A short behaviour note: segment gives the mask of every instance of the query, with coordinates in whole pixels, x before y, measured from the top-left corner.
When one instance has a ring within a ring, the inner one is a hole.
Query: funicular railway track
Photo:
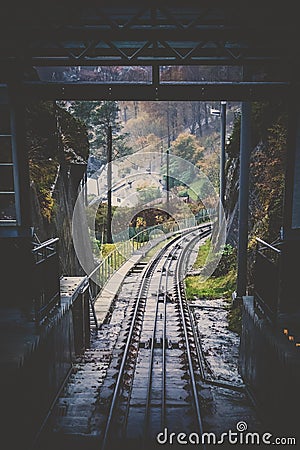
[[[108,450],[116,448],[126,441],[133,448],[152,448],[158,433],[166,429],[176,433],[184,432],[196,432],[202,434],[202,422],[198,383],[201,379],[201,367],[196,350],[194,330],[184,292],[183,277],[187,263],[190,249],[202,238],[210,234],[211,224],[205,224],[195,230],[185,232],[171,241],[158,253],[153,261],[143,270],[135,302],[130,315],[130,324],[123,353],[118,370],[117,376],[102,435],[102,449]]]

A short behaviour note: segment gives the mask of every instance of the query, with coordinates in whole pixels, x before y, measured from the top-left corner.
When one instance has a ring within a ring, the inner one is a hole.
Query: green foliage
[[[169,171],[169,183],[170,189],[181,186],[187,187],[195,178],[196,174],[195,171],[195,167],[192,165],[188,166],[183,162],[174,158],[170,158]],[[165,164],[162,169],[164,182],[166,183],[167,168]]]
[[[242,314],[241,307],[239,306],[234,308],[232,306],[229,311],[227,316],[228,322],[228,329],[240,335],[241,335],[242,327]]]
[[[103,258],[104,258],[114,250],[115,250],[116,246],[114,243],[106,243],[101,246],[101,254]]]
[[[100,203],[97,210],[95,216],[93,213],[92,208],[88,208],[87,212],[90,212],[92,218],[96,217],[95,218],[95,224],[90,221],[89,222],[89,226],[92,230],[95,225],[96,234],[100,237],[99,238],[105,243],[107,239],[107,220],[108,208],[107,203]],[[116,207],[112,206],[112,214],[114,214]]]
[[[206,298],[210,299],[219,298],[230,298],[232,293],[235,290],[236,274],[234,270],[230,270],[227,274],[222,276],[216,277],[212,276],[208,279],[204,279],[200,276],[190,276],[185,279],[186,287],[186,293],[188,299],[201,298]]]
[[[30,179],[34,184],[39,202],[41,214],[47,222],[51,221],[55,205],[52,195],[53,186],[62,157],[65,159],[65,163],[79,161],[81,162],[87,160],[89,150],[86,132],[84,125],[75,119],[66,111],[62,109],[53,102],[42,101],[40,102],[28,104],[26,112],[26,138],[28,150],[29,160]],[[63,157],[59,150],[61,141],[62,143]],[[59,128],[56,125],[58,120]]]
[[[199,179],[195,181],[190,183],[189,188],[187,191],[187,193],[192,200],[197,201],[200,199],[201,199],[201,194],[203,186],[203,179]]]
[[[187,160],[193,164],[198,163],[203,157],[203,147],[200,146],[198,141],[196,137],[189,133],[181,133],[172,144],[171,149],[173,154]]]
[[[56,160],[41,160],[37,161],[31,158],[29,161],[30,175],[31,180],[34,182],[35,186],[40,207],[40,211],[42,216],[47,222],[51,222],[52,217],[54,210],[55,202],[51,194],[51,189],[56,177],[58,168],[58,164]]]
[[[142,203],[147,203],[153,200],[158,199],[161,197],[160,189],[158,187],[154,186],[150,186],[144,185],[146,186],[141,186],[137,188],[138,195],[139,199]]]
[[[253,102],[251,108],[251,137],[252,149],[261,141],[264,142],[268,141],[269,130],[279,121],[280,123],[286,122],[285,106],[283,102],[277,101],[267,101],[263,102]],[[241,119],[241,115],[239,112],[235,117],[233,128],[229,141],[226,147],[226,152],[230,158],[235,158],[239,156]]]
[[[89,214],[88,221],[89,226],[92,230],[95,226],[96,235],[100,241],[103,237],[103,242],[106,243],[107,221],[107,210],[108,208],[107,203],[101,203],[98,207],[96,212],[91,208],[86,209],[88,214]],[[128,226],[133,227],[133,230],[129,231],[129,237],[132,237],[136,232],[135,228],[137,227],[136,222],[136,216],[134,216],[135,211],[128,207],[112,206],[112,212],[114,223],[114,228],[116,233],[120,232],[124,232],[124,223],[131,221]],[[154,217],[157,213],[157,210],[148,209],[139,212],[138,216],[142,216],[141,220],[146,222],[147,226],[151,226],[156,223]],[[152,222],[154,219],[154,223]]]
[[[277,239],[283,222],[283,206],[287,144],[287,115],[285,102],[274,100],[273,101],[257,102],[252,103],[251,128],[251,134],[252,150],[250,170],[250,202],[248,260],[248,286],[253,286],[253,268],[256,244],[255,237],[259,237],[271,243]],[[227,211],[230,215],[234,208],[237,200],[238,159],[240,140],[240,126],[241,118],[237,116],[227,150],[229,157],[227,165],[228,182]],[[230,310],[228,318],[230,328],[239,332],[241,327],[241,315],[240,308]]]
[[[193,269],[197,269],[203,267],[205,264],[211,245],[211,239],[207,239],[204,244],[202,244],[199,248],[198,254],[193,266]]]
[[[253,235],[259,236],[269,242],[276,240],[283,222],[283,205],[287,143],[287,114],[285,102],[274,100],[273,101],[257,102],[252,102],[251,126],[252,130],[251,135],[252,149],[250,172],[250,205],[251,209],[250,222],[250,242]],[[238,194],[237,187],[238,182],[240,117],[237,117],[227,150],[229,157],[226,167],[227,175],[227,212],[231,213],[235,206]]]
[[[136,219],[136,228],[146,227],[145,226],[147,225],[146,220],[142,217],[138,216]]]
[[[204,156],[202,160],[197,163],[197,167],[207,176],[209,180],[217,191],[219,190],[219,162],[220,134],[214,133],[214,150],[210,151],[206,151]]]
[[[233,292],[236,278],[235,271],[236,273],[236,249],[229,245],[225,245],[220,261],[212,276],[208,279],[203,281],[203,276],[187,277],[186,282],[189,298],[196,296],[211,298],[223,297],[227,297]],[[208,258],[211,258],[209,252],[211,248],[211,239],[207,239],[199,248],[196,260],[193,266],[193,269],[200,269],[209,263]],[[213,256],[213,260],[221,256],[218,254]]]
[[[40,188],[39,195],[38,194],[41,211],[42,216],[46,219],[47,222],[51,222],[52,214],[54,210],[54,206],[55,204],[54,200],[51,195],[49,190],[44,188]]]
[[[274,241],[278,236],[279,230],[283,221],[283,202],[285,178],[285,158],[287,142],[287,128],[283,118],[277,121],[274,125],[267,130],[268,132],[264,145],[257,149],[251,165],[251,187],[256,195],[256,203],[253,209],[253,230],[263,238],[270,242]]]
[[[171,218],[168,213],[162,210],[155,208],[146,208],[145,210],[139,211],[137,215],[136,215],[131,219],[130,226],[135,229],[141,226],[154,227],[152,226],[162,225],[162,223],[165,227],[167,223],[173,224],[176,222]]]
[[[237,253],[236,248],[235,248],[228,244],[226,244],[221,254],[221,259],[220,260],[217,267],[214,272],[213,275],[214,277],[218,277],[226,275],[231,269],[236,269]],[[220,253],[216,256],[219,257]]]
[[[121,132],[122,130],[122,126],[119,119],[119,107],[116,101],[78,101],[72,102],[68,109],[73,115],[85,123],[88,130],[91,153],[99,158],[104,163],[107,157],[108,133],[109,126],[112,126],[113,142],[113,151],[115,156],[124,156],[131,153],[132,149],[126,145],[126,141],[127,135]]]
[[[231,158],[236,158],[239,156],[240,148],[240,137],[241,121],[241,117],[240,113],[236,115],[234,120],[232,132],[229,138],[229,141],[226,146],[226,151],[230,159]]]
[[[187,299],[201,298],[212,299],[219,298],[230,299],[236,285],[236,251],[231,245],[226,245],[223,251],[221,259],[213,275],[209,279],[204,279],[202,275],[198,276],[189,276],[185,280]],[[241,329],[241,311],[230,307],[227,318],[228,318],[228,328],[235,332],[240,333]],[[200,246],[197,257],[193,267],[195,269],[200,268],[207,264],[207,259],[211,245],[211,240],[207,239],[205,243]]]
[[[57,113],[60,127],[62,132],[60,137],[62,141],[66,159],[67,162],[79,162],[83,160],[87,161],[89,154],[89,148],[88,137],[86,127],[84,123],[76,117],[72,117],[72,115],[64,109],[57,107]]]
[[[251,118],[253,126],[252,127],[252,143],[254,147],[259,141],[267,142],[269,134],[269,129],[273,127],[278,121],[282,123],[287,121],[286,112],[285,114],[286,108],[284,102],[276,100],[271,101],[257,102],[252,103],[252,109]]]

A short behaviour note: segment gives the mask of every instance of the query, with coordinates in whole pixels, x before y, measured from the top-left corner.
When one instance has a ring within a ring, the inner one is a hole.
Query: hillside
[[[32,212],[32,218],[34,229],[37,239],[44,241],[52,237],[60,237],[59,250],[60,254],[61,272],[70,275],[79,274],[81,270],[74,252],[72,238],[72,217],[74,204],[77,196],[78,185],[85,171],[89,152],[89,146],[86,129],[83,123],[53,102],[41,102],[28,105],[26,113],[26,119],[27,133],[26,137],[29,156],[29,164],[31,188]]]
[[[252,104],[252,132],[251,136],[252,144],[252,150],[250,160],[249,211],[249,284],[252,285],[252,267],[255,250],[255,237],[259,237],[270,243],[276,241],[279,237],[283,219],[284,184],[287,148],[287,118],[286,105],[273,101],[260,103],[256,102]],[[237,117],[230,140],[227,146],[226,181],[226,192],[225,207],[228,223],[228,242],[236,248],[237,242],[238,212],[238,194],[240,117]]]

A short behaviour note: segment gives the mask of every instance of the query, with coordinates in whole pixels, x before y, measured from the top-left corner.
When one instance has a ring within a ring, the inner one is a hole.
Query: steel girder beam
[[[0,31],[0,62],[9,62],[19,58],[33,64],[49,65],[156,64],[166,65],[173,64],[251,64],[255,62],[284,62],[295,57],[298,38],[298,29],[293,10],[288,8],[280,8],[273,4],[269,6],[261,2],[257,6],[254,1],[248,6],[236,0],[220,1],[216,0],[195,2],[189,1],[145,1],[141,4],[132,0],[124,3],[113,0],[108,4],[104,2],[86,0],[81,6],[52,3],[48,11],[41,8],[30,9],[29,4],[7,16],[7,20],[2,20]]]
[[[157,32],[153,30],[146,35],[142,32],[135,32],[136,36],[135,40],[123,32],[123,38],[118,37],[118,33],[94,33],[98,36],[81,39],[77,36],[76,40],[64,39],[59,40],[57,36],[49,41],[34,40],[24,41],[21,45],[10,40],[7,44],[0,42],[0,61],[7,62],[17,60],[20,52],[24,55],[22,59],[29,62],[33,65],[46,65],[50,66],[61,65],[129,65],[144,65],[155,64],[166,65],[177,64],[181,65],[198,64],[213,64],[240,65],[258,63],[286,63],[294,58],[295,53],[292,47],[277,39],[269,39],[260,44],[256,39],[251,41],[236,38],[232,41],[229,36],[222,38],[218,37],[218,33],[211,33],[216,35],[210,38],[206,37],[207,31],[194,32],[191,36],[178,36],[178,32],[166,31]]]
[[[170,43],[166,41],[129,43],[124,47],[111,41],[106,41],[99,44],[90,44],[86,46],[82,43],[76,47],[61,46],[57,43],[54,47],[36,48],[31,49],[30,56],[27,60],[33,66],[77,66],[126,65],[227,65],[249,65],[262,64],[266,65],[282,63],[289,64],[293,59],[285,48],[274,47],[264,48],[238,47],[230,46],[220,42],[211,43],[203,41],[187,43],[183,46],[177,46],[175,42]],[[4,64],[12,62],[16,59],[12,55],[17,51],[0,50],[0,61]]]
[[[275,42],[279,44],[285,45],[291,41],[295,37],[295,32],[293,29],[284,27],[280,29],[272,26],[266,26],[262,28],[257,28],[249,26],[241,27],[240,25],[230,26],[214,26],[198,25],[191,29],[187,28],[178,29],[167,26],[163,26],[159,28],[145,26],[145,28],[124,29],[122,26],[115,29],[108,29],[104,26],[75,26],[69,25],[64,28],[58,29],[46,27],[42,29],[29,29],[24,32],[24,39],[28,42],[32,43],[40,41],[40,43],[50,43],[66,41],[67,42],[107,41],[128,42],[136,42],[173,41],[181,43],[190,42],[201,40],[214,42],[215,41],[237,43],[247,42],[262,46],[271,45]],[[4,35],[4,31],[0,29],[0,36],[3,40],[7,39],[7,45],[13,48],[17,45],[20,45],[20,36],[16,36],[17,28],[9,31]]]
[[[57,83],[25,82],[23,86],[25,96],[29,99],[57,100],[61,99],[70,100],[141,100],[182,101],[195,100],[199,101],[218,100],[224,99],[234,101],[248,100],[251,101],[275,98],[286,98],[292,88],[291,84],[286,82],[273,83],[263,82],[230,82],[182,84],[176,83],[166,83],[157,85],[149,84],[136,84],[132,83],[128,84],[84,83]]]

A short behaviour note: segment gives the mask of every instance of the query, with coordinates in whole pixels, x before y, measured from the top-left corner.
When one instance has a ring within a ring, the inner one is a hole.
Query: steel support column
[[[248,235],[248,212],[249,190],[249,165],[251,149],[251,141],[250,137],[251,131],[251,103],[243,101],[241,111],[241,129],[240,152],[240,165],[239,188],[239,214],[238,237],[238,263],[237,286],[237,297],[240,298],[246,294],[247,278],[247,257]]]
[[[11,113],[12,152],[13,162],[14,184],[16,207],[18,236],[30,235],[31,219],[31,210],[30,189],[29,170],[28,153],[26,143],[25,118],[25,106],[23,103],[24,95],[22,85],[19,81],[9,83],[8,87],[9,95],[9,102]]]
[[[220,134],[221,136],[220,160],[219,173],[219,181],[220,185],[219,190],[219,225],[220,229],[225,218],[224,207],[225,203],[225,187],[226,183],[225,180],[225,160],[226,156],[225,152],[226,134],[226,102],[222,101],[221,104],[220,116],[221,120]]]
[[[31,210],[28,155],[26,146],[25,123],[25,111],[24,98],[22,84],[16,77],[13,77],[8,87],[8,95],[7,99],[10,112],[10,132],[13,175],[13,195],[16,215],[15,219],[8,224],[1,220],[0,233],[0,255],[2,256],[1,267],[2,267],[0,281],[2,288],[2,292],[1,305],[8,307],[19,307],[26,317],[31,318],[33,301],[33,266],[32,243]]]
[[[220,163],[220,198],[222,205],[224,205],[225,193],[225,161],[226,157],[225,153],[226,135],[226,102],[222,101],[221,104],[221,131],[220,129],[221,135],[221,142]]]
[[[279,304],[279,316],[287,314],[300,313],[299,290],[299,266],[298,262],[300,249],[300,118],[299,105],[300,93],[298,89],[295,89],[289,98],[288,111],[288,125],[287,158],[285,182],[284,214],[283,221],[283,234],[282,236],[280,270],[281,268],[280,281]]]

